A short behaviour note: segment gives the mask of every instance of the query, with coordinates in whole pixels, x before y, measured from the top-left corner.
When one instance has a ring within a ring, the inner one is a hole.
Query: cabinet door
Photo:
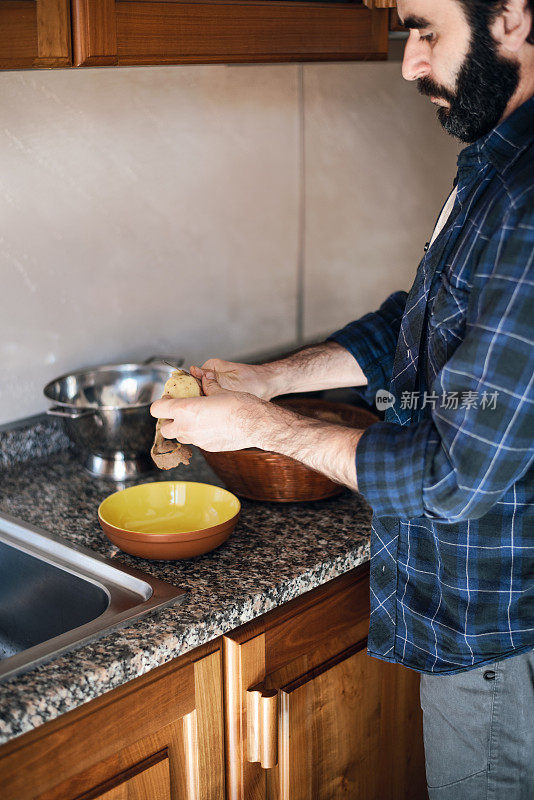
[[[262,624],[250,624],[224,638],[227,715],[227,767],[228,797],[232,800],[335,800],[423,800],[426,796],[418,674],[396,665],[386,664],[366,655],[368,620],[368,568],[361,568],[265,616]]]
[[[0,749],[0,780],[2,800],[225,800],[221,650],[217,650],[182,665],[171,664],[165,665],[99,698],[14,742]]]
[[[11,69],[21,67],[55,67],[71,65],[70,0],[1,0],[0,5],[0,69]]]
[[[203,2],[179,0],[72,0],[74,51],[74,65],[80,65],[261,62],[381,59],[387,58],[388,10],[367,7],[361,0],[331,3],[302,1],[275,2],[251,0],[207,0]]]
[[[279,765],[278,786],[272,786],[268,796],[282,800],[353,800],[413,800],[426,797],[423,772],[420,766],[420,742],[418,738],[418,726],[414,726],[417,715],[406,710],[407,702],[412,703],[415,711],[417,702],[417,682],[402,668],[384,664],[367,656],[364,642],[349,649],[317,670],[310,671],[279,691]]]
[[[92,791],[82,796],[79,800],[148,800],[171,800],[170,773],[168,751],[164,751],[142,762],[132,769],[123,774],[118,776]]]

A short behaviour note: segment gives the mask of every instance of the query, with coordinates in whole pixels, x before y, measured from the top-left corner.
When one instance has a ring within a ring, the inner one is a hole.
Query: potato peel
[[[188,465],[192,455],[192,451],[190,447],[175,440],[165,438],[161,433],[161,425],[167,423],[167,419],[157,419],[155,437],[151,452],[152,459],[159,469],[167,470],[176,467],[181,464]],[[165,384],[162,398],[168,398],[177,399],[202,396],[202,382],[184,370],[175,370]]]

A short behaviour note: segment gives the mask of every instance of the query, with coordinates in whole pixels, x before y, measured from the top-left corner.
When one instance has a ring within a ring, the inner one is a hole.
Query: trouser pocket
[[[482,772],[468,777],[454,783],[438,787],[428,787],[429,800],[487,800],[487,780],[488,774],[486,769]]]
[[[451,676],[421,674],[420,695],[423,717],[423,726],[427,782],[429,789],[451,786],[473,778],[472,785],[476,783],[475,778],[487,771],[490,754],[490,741],[495,674],[494,665],[486,666]],[[463,794],[451,794],[449,796],[463,798]],[[435,797],[446,797],[444,793]]]

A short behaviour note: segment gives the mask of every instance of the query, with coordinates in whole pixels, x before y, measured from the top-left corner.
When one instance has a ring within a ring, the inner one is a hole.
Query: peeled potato
[[[188,465],[192,454],[191,447],[182,444],[176,440],[170,440],[163,437],[161,433],[161,425],[168,420],[158,419],[156,425],[156,431],[154,443],[151,450],[151,457],[158,468],[168,470],[182,464]],[[175,399],[182,398],[197,397],[203,394],[201,381],[183,370],[175,370],[165,384],[162,398],[171,398]]]
[[[202,395],[201,382],[194,377],[189,373],[183,370],[175,370],[165,384],[164,389],[163,397],[182,398],[197,397]]]

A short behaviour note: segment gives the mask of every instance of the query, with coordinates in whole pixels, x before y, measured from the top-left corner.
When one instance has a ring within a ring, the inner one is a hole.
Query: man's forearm
[[[322,473],[333,480],[345,485],[354,490],[358,490],[356,470],[356,451],[359,440],[364,431],[300,416],[288,410],[265,402],[264,413],[256,429],[256,446],[262,449],[280,453],[293,458]]]
[[[281,394],[367,385],[367,379],[357,361],[349,351],[336,342],[332,341],[306,347],[279,360],[262,365],[272,391],[271,398]]]

